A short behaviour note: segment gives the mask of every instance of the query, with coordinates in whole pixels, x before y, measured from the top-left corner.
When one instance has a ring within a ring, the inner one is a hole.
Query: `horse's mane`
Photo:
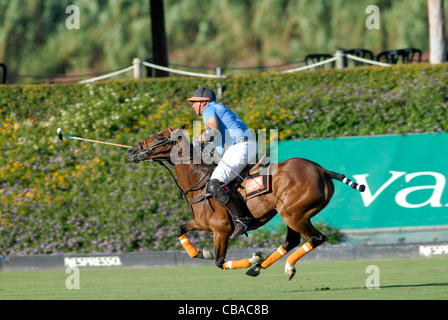
[[[188,138],[187,140],[183,134],[181,139],[178,140],[177,144],[182,143],[181,148],[189,148],[189,152],[188,159],[183,157],[188,155],[181,156],[181,158],[184,158],[179,162],[182,162],[182,160],[186,160],[190,162],[191,166],[190,167],[190,171],[192,172],[196,172],[205,173],[211,170],[217,166],[217,164],[213,163],[213,162],[209,164],[203,161],[203,158],[199,152],[196,148],[194,148],[192,142],[191,144]],[[198,162],[197,159],[200,159],[200,163],[196,163],[194,162]]]
[[[188,154],[179,155],[179,162],[187,161],[191,165],[191,169],[195,171],[206,171],[210,170],[210,167],[216,167],[216,164],[213,163],[209,164],[203,161],[203,159],[201,155],[196,148],[193,148],[193,146],[188,140],[184,140],[187,142],[180,148],[189,148],[189,154],[187,155]],[[198,163],[197,159],[200,159],[200,162]]]
[[[193,161],[193,159],[201,159],[201,162],[199,163],[193,163],[193,167],[195,170],[202,171],[206,171],[210,170],[210,167],[216,167],[216,164],[214,163],[208,164],[204,162],[201,156],[196,149],[192,147],[192,145],[191,144],[190,153],[190,160]]]

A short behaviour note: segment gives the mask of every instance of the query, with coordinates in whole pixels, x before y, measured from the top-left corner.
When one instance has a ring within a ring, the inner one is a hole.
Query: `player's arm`
[[[216,116],[211,116],[206,122],[206,124],[207,128],[219,131],[219,125],[218,120]],[[204,142],[209,141],[207,138],[208,130],[206,130],[200,135],[199,140],[200,142]]]

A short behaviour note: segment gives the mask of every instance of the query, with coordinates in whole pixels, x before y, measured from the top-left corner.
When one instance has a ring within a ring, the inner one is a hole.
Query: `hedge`
[[[216,87],[215,79],[173,78],[102,82],[90,84],[9,85],[0,87],[0,148],[2,155],[0,169],[0,255],[47,253],[121,252],[181,249],[176,237],[177,226],[190,219],[191,215],[184,200],[179,200],[177,188],[164,169],[154,164],[126,162],[127,150],[108,146],[68,140],[61,144],[57,141],[56,130],[60,126],[65,134],[134,146],[139,141],[169,127],[178,127],[187,122],[191,135],[192,121],[198,121],[186,99],[200,86]],[[278,129],[280,139],[303,139],[348,136],[447,131],[448,65],[444,64],[436,66],[422,64],[387,68],[372,67],[308,71],[295,74],[263,74],[248,76],[233,76],[223,80],[224,89],[222,102],[237,111],[251,129]],[[279,246],[284,240],[283,229],[275,232],[253,232],[251,237],[232,241],[232,247]],[[192,233],[194,244],[212,247],[212,238],[204,232]],[[326,228],[326,232],[337,234],[335,230]]]

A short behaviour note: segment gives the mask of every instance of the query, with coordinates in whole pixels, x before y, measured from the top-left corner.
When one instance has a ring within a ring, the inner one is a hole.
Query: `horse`
[[[226,209],[217,204],[214,199],[206,196],[206,185],[214,168],[200,157],[198,161],[192,161],[198,152],[191,148],[189,140],[184,134],[186,125],[175,129],[169,128],[140,142],[128,151],[128,160],[135,162],[144,161],[163,165],[171,174],[181,194],[187,201],[194,219],[179,226],[177,236],[183,247],[191,258],[202,259],[213,259],[211,252],[205,249],[201,251],[195,248],[188,239],[187,232],[194,230],[204,230],[213,236],[216,267],[226,270],[231,269],[250,268],[245,274],[255,277],[289,252],[285,266],[285,273],[288,280],[292,279],[296,271],[295,266],[297,261],[326,241],[326,237],[312,225],[311,219],[327,206],[333,196],[335,188],[332,180],[338,180],[361,192],[366,188],[349,179],[342,174],[327,170],[315,162],[302,158],[292,158],[279,163],[271,178],[271,187],[269,191],[247,200],[246,205],[256,221],[249,230],[254,230],[262,226],[279,214],[287,227],[286,241],[267,256],[261,252],[255,252],[252,257],[240,260],[225,260],[230,236],[233,232],[234,224]],[[308,241],[292,252],[301,242],[301,235]],[[177,181],[174,175],[167,164],[173,165]]]

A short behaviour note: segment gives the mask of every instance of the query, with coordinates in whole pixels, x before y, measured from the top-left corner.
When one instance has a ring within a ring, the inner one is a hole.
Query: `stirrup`
[[[245,234],[247,238],[248,236],[248,235],[246,231],[248,229],[248,225],[247,225],[244,223],[239,219],[235,219],[235,227],[234,231],[230,237],[230,239],[235,239],[241,235],[241,234]],[[243,230],[238,232],[236,232],[236,227],[237,223],[239,223],[243,226]]]

